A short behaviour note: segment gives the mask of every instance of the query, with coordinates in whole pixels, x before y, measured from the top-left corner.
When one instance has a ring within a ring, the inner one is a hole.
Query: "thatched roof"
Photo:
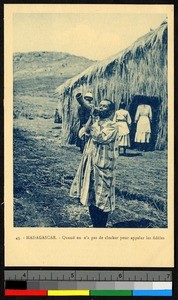
[[[101,98],[107,97],[113,100],[118,105],[122,99],[127,102],[132,101],[134,95],[144,95],[161,99],[158,137],[157,136],[156,147],[158,149],[162,149],[166,146],[167,132],[167,75],[167,23],[165,20],[159,27],[140,38],[128,48],[105,60],[98,62],[90,67],[80,74],[68,80],[62,85],[58,87],[56,91],[59,95],[60,101],[63,106],[63,135],[62,139],[64,143],[70,143],[73,139],[73,135],[75,135],[75,127],[77,120],[77,109],[78,105],[76,101],[75,96],[78,91],[82,92],[83,94],[87,91],[91,91],[93,93],[96,105],[100,102]]]

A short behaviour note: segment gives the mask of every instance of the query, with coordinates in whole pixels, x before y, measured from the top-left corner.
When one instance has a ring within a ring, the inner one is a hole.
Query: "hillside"
[[[14,94],[24,94],[24,89],[26,95],[32,96],[36,95],[40,96],[41,95],[52,97],[54,97],[54,91],[58,85],[62,84],[68,79],[80,73],[91,65],[93,61],[86,58],[68,54],[69,53],[55,52],[30,52],[26,53],[14,53],[13,60],[13,67],[14,89]]]
[[[88,89],[94,94],[96,106],[104,96],[111,99],[118,105],[122,99],[127,103],[127,109],[135,100],[135,96],[140,95],[150,97],[155,107],[156,114],[155,121],[156,119],[155,149],[165,149],[167,145],[167,102],[168,98],[167,85],[167,23],[165,20],[159,27],[140,38],[128,48],[105,60],[96,63],[80,74],[69,80],[57,88],[56,93],[58,93],[63,107],[63,135],[62,139],[64,144],[73,143],[75,135],[75,125],[77,122],[77,105],[75,95],[78,90],[84,94]]]

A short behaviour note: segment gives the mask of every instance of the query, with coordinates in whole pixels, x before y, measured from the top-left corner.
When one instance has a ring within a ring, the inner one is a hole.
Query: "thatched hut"
[[[73,143],[76,135],[77,113],[78,104],[75,98],[76,93],[79,91],[84,94],[87,91],[91,91],[94,96],[96,106],[104,96],[116,102],[116,108],[123,99],[132,110],[134,111],[134,104],[138,102],[141,97],[146,96],[155,109],[156,127],[156,134],[154,144],[155,149],[165,149],[167,144],[167,105],[168,101],[167,72],[167,21],[164,21],[159,27],[140,38],[128,48],[113,56],[103,61],[98,62],[90,67],[80,74],[71,79],[67,80],[64,84],[58,87],[56,91],[59,95],[60,101],[62,105],[63,133],[62,140],[64,144]]]

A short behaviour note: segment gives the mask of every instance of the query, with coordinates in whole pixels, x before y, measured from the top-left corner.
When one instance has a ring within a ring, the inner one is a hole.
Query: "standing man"
[[[94,107],[93,100],[93,98],[92,93],[88,92],[87,92],[84,97],[84,99],[83,103],[81,103],[78,109],[78,116],[80,124],[79,125],[79,130],[86,124],[90,116],[91,111],[90,108]],[[84,147],[87,140],[86,141],[86,137],[82,139],[78,136],[76,144],[77,147],[79,147],[81,152],[83,153]]]
[[[80,129],[79,134],[80,138],[87,134],[89,138],[83,153],[81,161],[73,182],[70,191],[70,196],[73,197],[79,198],[81,203],[88,206],[93,227],[97,228],[106,227],[109,212],[113,211],[115,208],[115,171],[116,159],[118,155],[118,131],[117,124],[111,120],[115,110],[115,106],[113,102],[107,99],[100,101],[98,112],[99,119],[92,125],[92,117],[90,117],[86,124]]]
[[[56,107],[55,116],[54,124],[55,123],[62,123],[62,119],[59,115],[59,111]]]

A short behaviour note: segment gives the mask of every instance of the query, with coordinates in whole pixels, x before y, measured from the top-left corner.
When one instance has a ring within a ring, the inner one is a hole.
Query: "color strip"
[[[172,282],[153,282],[153,288],[151,289],[156,290],[172,290]],[[139,288],[136,289],[139,290]]]
[[[133,296],[172,296],[172,290],[134,290],[133,292]]]
[[[22,281],[17,280],[15,281],[11,280],[13,281],[9,280],[8,282],[8,279],[5,283],[5,289],[10,290],[8,289],[16,290],[14,289],[21,290],[26,290],[27,288],[27,282],[25,281],[20,280]]]
[[[132,296],[132,291],[130,290],[91,290],[90,292],[90,296]]]
[[[110,282],[106,281],[104,282],[96,282],[96,284],[95,288],[91,289],[94,290],[121,290],[119,289],[115,289],[115,282]],[[123,289],[125,290],[128,288]]]
[[[133,290],[134,288],[134,282],[127,282],[129,281],[125,282],[123,281],[119,281],[117,282],[113,282],[115,283],[114,290]],[[140,289],[142,288],[138,288],[136,289]]]
[[[46,296],[48,295],[47,290],[5,290],[5,296]]]
[[[93,280],[93,282],[89,281],[79,281],[81,282],[77,282],[77,286],[76,289],[79,290],[95,290],[96,284]]]
[[[48,290],[48,296],[88,296],[90,295],[90,291],[88,290]]]

